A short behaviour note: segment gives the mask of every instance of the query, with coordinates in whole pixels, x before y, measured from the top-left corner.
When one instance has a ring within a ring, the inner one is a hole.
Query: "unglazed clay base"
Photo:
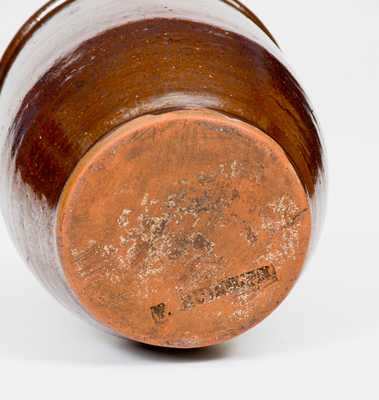
[[[233,337],[250,328],[262,320],[285,298],[301,271],[309,245],[311,228],[311,213],[305,191],[295,171],[281,147],[263,132],[249,125],[215,112],[187,110],[141,117],[120,127],[98,142],[82,159],[69,179],[59,202],[57,224],[59,253],[63,270],[73,292],[90,315],[119,334],[149,344],[187,348],[211,345]]]

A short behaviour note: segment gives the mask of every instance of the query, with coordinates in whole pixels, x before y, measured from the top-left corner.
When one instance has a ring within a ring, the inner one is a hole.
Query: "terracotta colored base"
[[[284,299],[300,273],[308,249],[311,229],[311,214],[305,192],[290,162],[279,145],[258,129],[215,112],[187,110],[139,118],[122,126],[95,145],[81,161],[67,183],[58,208],[58,247],[64,271],[70,286],[82,305],[93,317],[119,334],[149,344],[185,348],[206,346],[221,342],[237,335],[258,323]]]

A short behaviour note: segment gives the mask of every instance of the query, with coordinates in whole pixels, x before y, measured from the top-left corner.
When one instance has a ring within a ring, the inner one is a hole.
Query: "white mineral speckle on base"
[[[231,316],[232,319],[243,320],[245,320],[249,315],[249,311],[247,310],[239,309],[235,311],[234,311]]]
[[[105,245],[103,248],[106,255],[108,256],[110,255],[118,252],[118,249],[112,245]]]
[[[149,194],[147,193],[146,193],[143,198],[141,202],[141,206],[146,206],[148,203],[149,198]]]
[[[124,209],[121,214],[117,220],[118,225],[122,227],[127,227],[129,223],[129,216],[132,212],[132,210],[128,209]]]
[[[269,204],[267,208],[268,212],[262,214],[262,222],[261,229],[267,232],[271,235],[276,235],[280,234],[279,247],[280,248],[272,249],[272,246],[267,246],[265,254],[260,256],[258,260],[261,262],[268,262],[276,266],[279,271],[281,266],[290,259],[294,261],[296,260],[296,254],[300,246],[299,235],[299,230],[301,227],[301,221],[299,217],[307,210],[301,210],[293,199],[289,195],[285,194],[275,201]]]
[[[240,306],[245,305],[249,304],[250,294],[249,292],[244,292],[238,296],[238,303]]]
[[[282,239],[283,239],[281,247],[284,254],[284,255],[288,257],[292,257],[292,259],[296,259],[296,251],[299,246],[299,233],[298,228],[300,227],[300,223],[296,223],[296,224],[290,227],[283,231],[282,235]]]
[[[231,177],[234,178],[238,176],[239,172],[239,164],[237,160],[234,160],[231,164],[230,166],[231,170]]]
[[[124,246],[126,246],[128,242],[128,239],[123,236],[120,236],[120,244]]]

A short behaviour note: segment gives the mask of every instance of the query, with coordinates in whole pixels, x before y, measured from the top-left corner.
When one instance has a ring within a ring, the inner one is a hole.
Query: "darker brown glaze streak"
[[[11,152],[23,180],[33,187],[34,191],[45,197],[51,206],[55,206],[65,182],[73,168],[86,151],[105,134],[126,121],[147,113],[159,112],[186,107],[214,109],[242,119],[251,123],[270,135],[286,150],[311,196],[319,176],[318,167],[321,163],[320,145],[317,141],[317,129],[311,110],[297,82],[283,66],[262,47],[235,34],[202,24],[186,21],[156,19],[150,21],[136,22],[114,29],[86,42],[71,54],[58,61],[34,87],[27,95],[12,128],[15,138]],[[42,132],[45,141],[38,139]]]

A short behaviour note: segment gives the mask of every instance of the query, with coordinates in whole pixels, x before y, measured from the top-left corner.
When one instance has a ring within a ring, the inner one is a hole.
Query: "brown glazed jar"
[[[4,54],[0,67],[1,190],[2,210],[13,239],[26,262],[45,287],[66,307],[112,333],[148,344],[181,348],[203,347],[222,342],[238,335],[259,323],[279,305],[294,285],[314,244],[320,227],[325,183],[324,158],[318,125],[307,97],[283,60],[281,51],[270,33],[254,14],[236,0],[53,0],[37,12],[21,29]]]

